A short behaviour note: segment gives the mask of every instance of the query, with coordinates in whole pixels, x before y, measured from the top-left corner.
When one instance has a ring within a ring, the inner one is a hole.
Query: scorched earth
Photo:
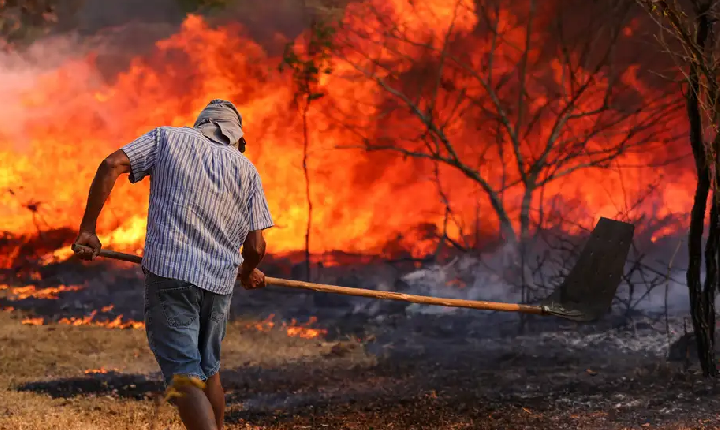
[[[224,349],[222,374],[227,391],[227,429],[292,429],[302,428],[359,429],[612,429],[635,428],[694,429],[719,427],[717,385],[700,377],[692,360],[686,369],[684,353],[695,345],[676,341],[683,336],[683,319],[671,316],[672,361],[667,360],[668,344],[663,318],[639,315],[631,319],[611,317],[588,327],[541,317],[530,320],[525,334],[518,334],[518,321],[514,316],[466,311],[428,312],[428,307],[306,293],[292,293],[270,288],[252,293],[239,290],[234,297],[233,314]],[[2,292],[0,320],[0,368],[4,389],[0,395],[0,429],[90,429],[182,428],[169,405],[155,405],[154,398],[162,390],[158,369],[147,346],[137,303],[142,303],[141,273],[137,269],[100,261],[89,266],[70,261],[45,269],[44,278],[52,278],[50,271],[64,273],[69,282],[85,278],[83,288],[32,294],[27,287],[6,287]],[[378,284],[394,283],[412,293],[425,287],[398,282],[399,273],[384,266],[367,267],[353,270],[357,278]],[[432,276],[402,278],[432,282]],[[283,270],[269,262],[270,272]],[[348,285],[348,276],[334,279]],[[317,322],[307,320],[311,311]]]

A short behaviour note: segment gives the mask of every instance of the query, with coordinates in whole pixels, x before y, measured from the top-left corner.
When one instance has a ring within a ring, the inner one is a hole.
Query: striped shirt
[[[259,175],[254,165],[234,147],[214,142],[193,128],[158,127],[121,148],[131,161],[130,183],[136,183],[150,175],[150,194],[144,256],[142,262],[144,268],[157,275],[188,282],[208,291],[223,295],[231,294],[242,259],[240,250],[249,231],[262,230],[272,227],[273,223]]]

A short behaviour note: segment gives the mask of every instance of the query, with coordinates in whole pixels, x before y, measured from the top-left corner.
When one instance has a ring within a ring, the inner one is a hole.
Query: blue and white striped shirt
[[[254,165],[234,147],[213,142],[195,128],[158,127],[121,148],[131,163],[130,181],[135,184],[149,174],[151,182],[143,267],[157,275],[189,282],[205,290],[224,295],[232,293],[242,259],[240,249],[249,231],[262,230],[274,226],[259,175]]]

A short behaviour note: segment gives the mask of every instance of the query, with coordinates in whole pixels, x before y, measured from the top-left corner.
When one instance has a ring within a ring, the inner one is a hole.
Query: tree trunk
[[[307,122],[307,115],[310,105],[309,99],[305,104],[302,114],[303,138],[303,159],[302,163],[304,174],[306,194],[306,199],[308,211],[308,215],[305,236],[305,275],[308,282],[312,281],[311,275],[310,237],[311,233],[313,208],[310,192],[310,183],[308,165],[308,160],[309,138]]]
[[[530,235],[530,208],[532,203],[533,189],[527,186],[521,202],[520,221],[520,240],[518,249],[519,251],[519,261],[521,273],[521,303],[527,303],[529,300],[529,288],[530,276],[527,269],[527,263],[528,243]],[[519,330],[520,334],[524,333],[527,322],[527,315],[521,314]]]
[[[717,280],[717,267],[707,266],[714,272],[706,274],[711,277],[703,292],[701,281],[702,251],[702,240],[707,202],[710,186],[710,173],[703,138],[699,96],[700,88],[698,65],[691,63],[688,76],[689,86],[686,95],[687,111],[690,129],[690,142],[696,164],[697,182],[690,222],[688,245],[689,264],[686,278],[689,291],[691,312],[698,352],[703,374],[707,376],[716,376],[716,367],[714,361],[714,295],[708,304],[708,287],[712,285],[711,290],[715,290],[714,284]],[[706,14],[699,16],[696,37],[696,44],[703,50],[707,41],[711,24]],[[706,251],[711,253],[710,259],[714,260],[717,253],[717,226],[711,225],[712,233]],[[713,204],[715,223],[717,225],[717,204]],[[713,312],[712,325],[707,317],[710,310]]]
[[[709,376],[711,368],[705,360],[709,353],[708,333],[709,328],[705,317],[706,313],[701,281],[702,251],[702,238],[704,227],[706,204],[709,191],[709,179],[707,175],[699,172],[698,179],[691,216],[688,242],[689,264],[686,276],[690,299],[690,305],[694,331],[696,335],[697,346],[703,373]]]
[[[717,369],[715,357],[715,301],[718,279],[718,246],[720,241],[718,235],[720,231],[718,224],[719,219],[718,212],[717,196],[713,192],[710,217],[708,238],[705,250],[705,259],[706,269],[705,284],[703,293],[704,315],[703,314],[706,325],[703,332],[703,351],[705,356],[700,358],[701,365],[703,365],[703,373],[707,376],[717,376]]]

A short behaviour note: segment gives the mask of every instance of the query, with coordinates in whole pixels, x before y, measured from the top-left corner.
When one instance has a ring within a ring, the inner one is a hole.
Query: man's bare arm
[[[129,173],[131,168],[130,161],[126,154],[121,150],[117,150],[103,160],[97,170],[93,181],[91,185],[84,215],[81,223],[80,230],[86,232],[95,233],[97,220],[103,207],[111,192],[118,177],[122,174]]]
[[[265,254],[266,244],[262,230],[256,230],[248,233],[242,248],[242,254],[243,260],[239,275],[241,279],[247,279],[253,271],[259,264],[262,260]]]

